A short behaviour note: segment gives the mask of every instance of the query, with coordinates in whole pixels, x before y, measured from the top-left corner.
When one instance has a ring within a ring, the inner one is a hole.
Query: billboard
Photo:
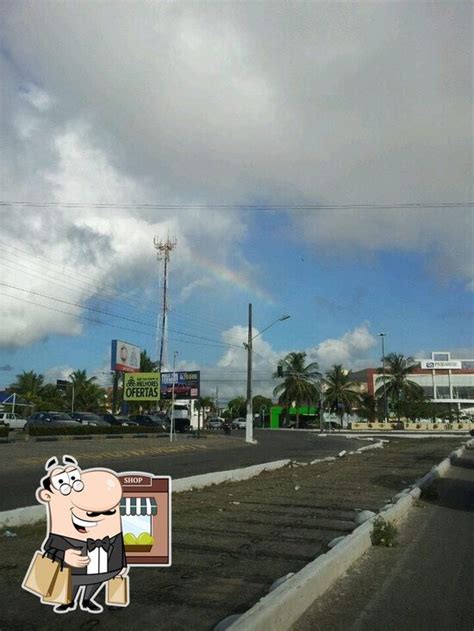
[[[458,360],[441,361],[437,360],[421,360],[421,369],[453,369],[458,370],[462,369],[462,362]]]
[[[175,373],[171,372],[165,372],[161,373],[161,399],[172,399],[173,377],[173,373],[175,378],[174,381],[175,385],[174,387],[175,399],[197,399],[200,395],[200,371],[176,371]]]
[[[128,372],[140,372],[140,356],[141,348],[130,343],[117,340],[112,340],[111,363],[111,371]]]
[[[159,400],[160,396],[160,373],[153,372],[149,373],[129,373],[124,376],[124,380],[123,401],[144,401]]]

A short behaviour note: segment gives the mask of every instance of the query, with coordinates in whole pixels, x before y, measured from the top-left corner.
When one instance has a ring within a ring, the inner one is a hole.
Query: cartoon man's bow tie
[[[87,549],[89,552],[95,550],[93,549],[98,548],[102,547],[107,553],[111,545],[109,536],[104,537],[106,538],[96,540],[89,538],[87,540]]]

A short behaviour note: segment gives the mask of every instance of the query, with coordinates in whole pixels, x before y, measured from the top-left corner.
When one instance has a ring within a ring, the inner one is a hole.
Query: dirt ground
[[[296,572],[326,550],[329,540],[354,530],[356,510],[378,510],[397,493],[423,475],[463,442],[462,438],[409,440],[393,438],[385,447],[314,465],[290,467],[261,475],[249,481],[224,484],[173,496],[173,564],[171,568],[130,569],[131,603],[127,609],[108,611],[97,617],[78,610],[67,615],[68,629],[135,629],[148,627],[163,630],[210,630],[227,615],[244,612],[263,596],[275,580],[290,572]],[[20,585],[33,554],[44,539],[44,526],[14,528],[16,537],[1,536],[0,591],[2,598],[0,630],[52,630],[65,628],[65,616],[58,616],[31,595],[21,590]]]

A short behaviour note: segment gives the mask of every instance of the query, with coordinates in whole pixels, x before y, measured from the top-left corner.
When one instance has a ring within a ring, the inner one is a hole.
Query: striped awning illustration
[[[120,513],[122,516],[145,515],[157,515],[157,506],[155,498],[151,497],[123,497],[120,504]]]

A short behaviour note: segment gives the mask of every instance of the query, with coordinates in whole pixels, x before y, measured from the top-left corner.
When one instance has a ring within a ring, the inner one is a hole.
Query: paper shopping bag
[[[52,585],[60,568],[59,563],[43,555],[41,552],[37,551],[34,556],[22,584],[23,588],[39,596],[46,596],[50,591]]]
[[[129,601],[129,579],[126,577],[116,577],[106,582],[106,590],[105,603],[108,605],[128,607]]]
[[[59,569],[53,582],[52,583],[48,594],[42,598],[42,602],[46,603],[63,604],[69,604],[72,600],[72,588],[71,569],[68,567],[64,567]]]

